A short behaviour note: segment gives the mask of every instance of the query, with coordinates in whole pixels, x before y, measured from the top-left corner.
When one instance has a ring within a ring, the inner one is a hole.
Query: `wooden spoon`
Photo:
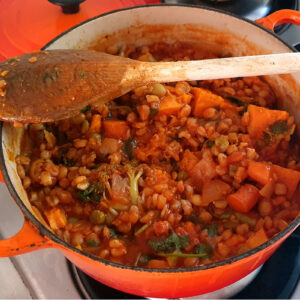
[[[139,86],[160,82],[173,82],[187,80],[198,80],[228,78],[259,75],[282,74],[300,71],[300,53],[290,53],[256,56],[250,56],[192,61],[164,62],[143,62],[97,52],[84,50],[52,50],[43,52],[41,51],[12,58],[0,64],[0,119],[11,122],[34,123],[53,121],[76,115],[82,108],[90,104],[102,104],[120,96]]]

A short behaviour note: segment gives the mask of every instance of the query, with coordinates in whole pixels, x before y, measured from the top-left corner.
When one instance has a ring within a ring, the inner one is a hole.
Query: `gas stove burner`
[[[261,18],[266,16],[278,10],[285,9],[289,9],[298,10],[299,8],[298,0],[164,0],[161,2],[168,3],[176,3],[187,4],[200,5],[204,7],[216,8],[217,9],[232,13],[236,15],[244,17],[254,21]],[[291,24],[279,25],[281,26],[276,27],[275,32],[278,34],[282,34]]]
[[[290,299],[300,279],[300,227],[296,232],[292,234],[264,265],[241,280],[225,288],[212,293],[194,297],[184,298],[189,300],[198,299],[286,299]],[[84,299],[146,299],[135,295],[127,294],[109,287],[95,280],[68,262],[71,275],[78,290]]]

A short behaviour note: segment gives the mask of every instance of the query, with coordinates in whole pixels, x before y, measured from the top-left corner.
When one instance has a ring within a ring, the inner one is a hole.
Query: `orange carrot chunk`
[[[65,214],[63,210],[55,207],[48,211],[45,211],[46,219],[47,217],[50,226],[52,230],[57,230],[57,229],[65,227],[67,223],[67,219]]]
[[[248,176],[253,180],[264,185],[272,180],[272,174],[276,174],[277,179],[276,181],[284,184],[287,188],[287,197],[290,198],[293,196],[296,190],[299,183],[300,177],[300,172],[294,170],[263,162],[259,162],[251,161],[248,166]]]
[[[282,120],[286,120],[289,118],[289,114],[285,111],[275,110],[273,110],[266,108],[253,105],[249,105],[248,108],[249,117],[248,130],[250,137],[258,139],[262,139],[263,137],[263,132],[265,132],[269,127],[271,125],[278,121]]]
[[[264,162],[262,162],[250,161],[248,167],[248,176],[253,180],[264,185],[268,183],[271,179],[271,165]]]
[[[99,114],[94,114],[92,117],[91,124],[88,132],[91,133],[100,133],[101,127],[101,115]]]
[[[161,100],[159,111],[159,115],[173,115],[177,113],[181,108],[183,106],[181,103],[177,102],[176,97],[172,95],[166,95],[162,101]]]
[[[297,188],[300,178],[300,172],[290,169],[281,167],[276,165],[272,165],[272,171],[276,174],[278,178],[277,182],[284,183],[287,188],[287,197],[290,198],[293,196]]]
[[[105,134],[105,137],[118,139],[127,140],[129,136],[129,128],[126,122],[127,121],[109,120],[105,120],[107,121],[103,121],[103,125]]]
[[[246,213],[250,211],[256,204],[260,196],[259,194],[259,190],[253,185],[249,184],[244,184],[246,185],[241,186],[239,190],[235,193],[232,194],[228,196],[227,200],[230,207],[236,211],[242,213]]]
[[[208,108],[216,107],[225,108],[231,108],[238,109],[238,108],[229,102],[222,98],[222,97],[212,93],[211,91],[200,88],[193,88],[192,87],[191,92],[194,97],[193,115],[197,117],[202,117],[204,111]]]
[[[247,243],[246,241],[248,247],[251,249],[255,248],[264,243],[268,241],[268,238],[263,228],[259,229],[254,235],[249,238],[248,237]]]

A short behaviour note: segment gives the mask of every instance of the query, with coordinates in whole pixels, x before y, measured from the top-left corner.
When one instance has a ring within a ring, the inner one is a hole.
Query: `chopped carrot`
[[[204,111],[208,108],[214,107],[227,108],[232,108],[237,109],[239,108],[235,106],[228,101],[227,101],[220,96],[217,95],[212,93],[211,91],[200,88],[192,88],[191,91],[194,97],[194,101],[193,114],[196,117],[202,117]]]
[[[268,241],[268,238],[263,228],[259,229],[254,235],[249,238],[248,237],[247,243],[246,241],[248,247],[251,249],[255,248],[264,243]]]
[[[247,127],[249,133],[252,138],[261,139],[263,138],[263,132],[267,130],[269,126],[280,120],[286,120],[289,118],[289,114],[285,111],[275,110],[273,110],[266,108],[253,105],[249,105],[247,110],[249,114],[249,122]]]
[[[187,172],[190,172],[192,170],[199,160],[190,150],[185,150],[183,157],[179,164],[180,168],[181,168]]]
[[[271,179],[271,165],[264,162],[262,162],[250,161],[248,167],[248,175],[251,179],[264,185],[268,183]]]
[[[45,211],[45,214],[48,220],[50,226],[52,230],[56,230],[60,228],[62,228],[66,226],[67,222],[66,216],[63,210],[59,208],[54,208],[49,211]]]
[[[129,138],[129,128],[126,122],[127,121],[111,120],[105,120],[107,121],[103,121],[103,125],[105,134],[106,137],[111,138],[126,140]]]
[[[202,199],[201,206],[202,204],[205,206],[214,201],[217,201],[223,199],[230,193],[231,189],[230,185],[220,180],[212,180],[205,183],[204,183],[202,191]]]
[[[256,204],[260,196],[259,191],[254,185],[248,184],[244,184],[246,185],[241,186],[238,191],[233,194],[229,195],[227,199],[229,206],[236,211],[242,213],[246,213],[250,211]]]
[[[293,196],[297,188],[300,178],[300,172],[290,169],[281,167],[276,165],[272,165],[272,171],[276,174],[278,178],[277,182],[284,183],[287,188],[287,197],[290,198]]]
[[[244,153],[240,151],[236,151],[232,153],[228,156],[227,161],[227,163],[228,165],[233,164],[235,164],[239,162],[243,159],[244,155]]]
[[[175,114],[181,109],[182,105],[182,104],[177,101],[175,96],[170,94],[170,95],[165,96],[163,100],[161,101],[159,111],[159,115],[173,115]]]
[[[248,176],[255,181],[265,185],[272,180],[272,174],[277,174],[277,181],[286,185],[288,191],[287,193],[287,197],[290,198],[293,196],[296,190],[299,183],[300,177],[300,172],[295,170],[282,167],[273,164],[269,164],[264,162],[260,162],[250,161],[248,167]]]
[[[184,94],[180,96],[179,99],[181,103],[188,104],[191,102],[192,95],[190,94]]]
[[[92,117],[90,128],[89,127],[88,133],[100,133],[101,127],[101,115],[99,114],[94,114]]]

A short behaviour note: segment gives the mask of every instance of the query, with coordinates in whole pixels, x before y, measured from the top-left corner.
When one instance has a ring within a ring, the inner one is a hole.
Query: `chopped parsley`
[[[84,78],[86,76],[85,72],[82,72],[80,75],[81,78]]]
[[[166,239],[162,240],[149,240],[148,243],[154,251],[162,253],[171,253],[175,251],[176,250],[178,251],[184,248],[188,245],[189,241],[189,236],[185,235],[186,236],[177,235],[177,234],[173,232]]]
[[[110,234],[110,238],[118,238],[119,236],[116,232],[116,230],[114,228],[110,227],[109,228]]]
[[[225,95],[224,99],[225,97],[228,100],[233,104],[240,107],[242,106],[246,106],[246,104],[244,100],[243,99],[236,96],[230,95]]]
[[[196,254],[201,254],[203,255],[202,258],[210,258],[213,252],[213,250],[211,246],[207,244],[202,243],[200,244],[195,246],[194,250]]]
[[[209,237],[213,237],[218,235],[218,231],[217,224],[212,224],[211,226],[210,224],[207,228]]]
[[[277,121],[271,125],[269,126],[269,130],[271,134],[276,135],[281,134],[288,131],[289,129],[286,121],[284,120],[281,120]]]
[[[91,105],[88,105],[82,109],[81,112],[84,113],[88,112],[91,108]]]
[[[96,247],[100,245],[99,242],[98,242],[94,240],[90,239],[86,241],[87,246],[92,247]]]
[[[150,108],[150,118],[153,118],[158,114],[159,110],[157,109]]]
[[[103,192],[105,191],[105,187],[103,185],[99,184],[92,184],[85,190],[78,190],[77,195],[80,200],[84,202],[100,202],[101,197]]]
[[[215,143],[213,140],[208,140],[206,143],[206,147],[209,148],[213,147]]]

